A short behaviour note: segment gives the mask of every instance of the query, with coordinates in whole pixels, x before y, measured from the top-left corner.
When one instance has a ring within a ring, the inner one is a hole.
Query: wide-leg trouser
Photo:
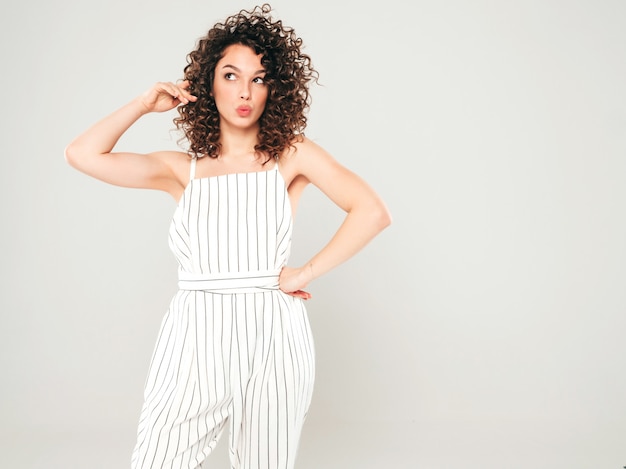
[[[137,443],[132,456],[132,469],[190,469],[199,467],[215,446],[227,423],[230,430],[230,460],[232,469],[293,469],[302,427],[311,401],[314,378],[314,349],[309,322],[302,300],[289,296],[278,290],[249,293],[224,294],[201,291],[180,290],[175,296],[163,321],[145,386],[144,403],[139,423]]]

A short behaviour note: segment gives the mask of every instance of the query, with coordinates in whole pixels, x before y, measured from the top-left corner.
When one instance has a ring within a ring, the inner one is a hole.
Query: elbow
[[[85,164],[85,151],[79,147],[76,143],[72,142],[64,148],[64,156],[65,160],[69,165],[78,170],[81,171]]]
[[[356,207],[352,210],[347,210],[348,214],[354,213],[360,220],[359,222],[364,230],[373,236],[377,235],[391,224],[392,220],[391,214],[385,204],[379,199],[373,199]]]
[[[379,214],[378,218],[379,222],[379,226],[381,231],[391,225],[392,221],[392,219],[391,215],[389,211],[386,207],[383,207]]]
[[[374,208],[371,212],[373,223],[379,232],[385,229],[391,224],[392,220],[391,214],[385,205],[381,203]]]
[[[65,160],[70,166],[75,167],[77,166],[77,162],[78,158],[76,149],[74,145],[70,143],[69,145],[65,147],[64,152],[64,156]]]

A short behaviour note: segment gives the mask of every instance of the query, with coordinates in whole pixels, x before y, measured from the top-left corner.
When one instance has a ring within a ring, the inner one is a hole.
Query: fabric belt
[[[190,272],[179,271],[179,279],[178,283],[179,289],[183,290],[204,291],[214,293],[228,294],[239,293],[253,293],[279,289],[279,282],[280,268],[279,270],[247,272],[233,272],[213,274],[190,273]]]

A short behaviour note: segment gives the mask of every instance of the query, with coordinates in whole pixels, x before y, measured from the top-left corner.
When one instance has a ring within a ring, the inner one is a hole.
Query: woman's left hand
[[[307,266],[299,268],[295,268],[284,266],[281,271],[279,278],[279,286],[280,290],[292,296],[306,300],[310,299],[313,296],[308,292],[303,290],[312,279],[312,272],[310,266]]]

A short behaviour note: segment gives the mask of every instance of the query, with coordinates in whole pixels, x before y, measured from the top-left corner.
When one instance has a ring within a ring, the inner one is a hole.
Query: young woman
[[[230,430],[230,455],[232,468],[292,469],[303,422],[310,403],[314,377],[313,342],[303,302],[312,296],[305,290],[310,282],[350,258],[391,222],[384,204],[370,186],[303,135],[309,101],[308,84],[318,76],[294,31],[271,17],[268,4],[250,11],[244,10],[215,25],[189,55],[183,82],[160,82],[83,133],[66,147],[65,157],[73,167],[100,180],[120,186],[166,190],[178,202],[169,231],[169,243],[179,263],[179,288],[163,321],[145,386],[145,397],[132,464],[134,468],[198,468],[213,449],[227,423]],[[309,183],[317,187],[348,214],[332,239],[304,266],[288,267],[293,217],[302,191]],[[179,109],[175,122],[185,135],[189,151],[159,151],[147,154],[113,151],[118,139],[144,114]]]

